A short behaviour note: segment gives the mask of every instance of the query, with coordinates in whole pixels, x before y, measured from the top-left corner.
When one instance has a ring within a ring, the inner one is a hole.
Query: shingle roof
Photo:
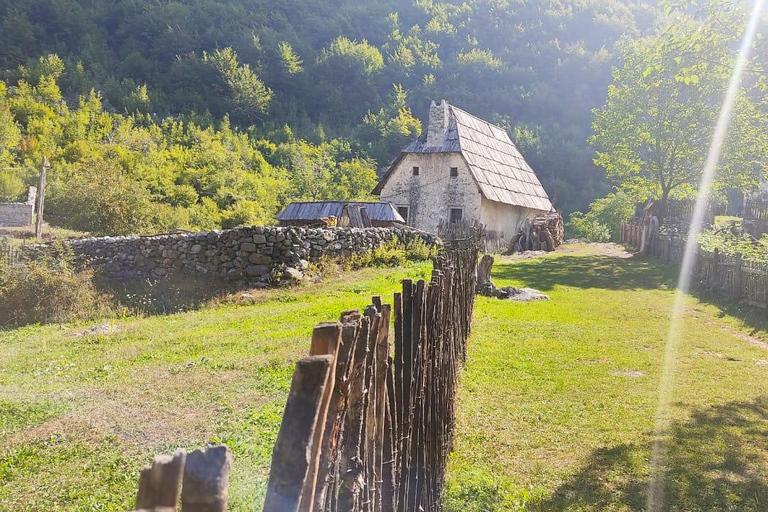
[[[374,221],[391,222],[397,222],[405,224],[405,220],[402,217],[390,203],[370,202],[343,202],[326,201],[322,202],[295,202],[288,205],[281,213],[277,215],[277,219],[281,221],[305,221],[318,220],[329,216],[342,217],[344,205],[356,205],[365,208],[370,219]]]
[[[423,133],[420,137],[405,147],[400,156],[411,153],[427,153],[460,152],[464,157],[484,197],[493,201],[545,211],[550,211],[553,205],[535,173],[525,160],[513,143],[505,130],[449,104],[450,119],[445,139],[442,146],[427,146],[427,132]],[[390,173],[387,173],[373,192],[379,194]],[[391,168],[390,172],[396,167],[396,161]]]

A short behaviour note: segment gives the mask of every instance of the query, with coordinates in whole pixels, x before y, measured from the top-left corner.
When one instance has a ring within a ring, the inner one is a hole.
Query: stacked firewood
[[[518,233],[512,238],[509,246],[511,252],[538,251],[538,250],[551,252],[563,244],[564,238],[564,224],[562,216],[558,211],[540,215],[531,220],[527,218],[518,230]]]

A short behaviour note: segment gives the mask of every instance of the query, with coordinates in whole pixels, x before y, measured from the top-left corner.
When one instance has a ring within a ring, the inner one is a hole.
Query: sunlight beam
[[[664,492],[669,430],[671,419],[670,405],[674,392],[678,347],[681,336],[685,299],[690,287],[695,262],[697,241],[708,205],[708,201],[723,145],[731,120],[733,110],[753,41],[755,39],[762,12],[768,0],[757,0],[753,8],[747,29],[744,34],[734,68],[716,126],[706,161],[693,216],[685,246],[685,250],[676,292],[669,333],[664,355],[663,366],[659,387],[659,400],[655,419],[654,440],[652,448],[651,477],[648,493],[647,510],[655,512],[665,510]]]

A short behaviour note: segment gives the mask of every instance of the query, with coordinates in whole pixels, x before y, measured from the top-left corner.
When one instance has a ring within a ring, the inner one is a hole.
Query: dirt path
[[[628,252],[623,246],[615,243],[592,243],[588,245],[594,248],[598,255],[612,258],[627,259],[632,257],[633,253]]]

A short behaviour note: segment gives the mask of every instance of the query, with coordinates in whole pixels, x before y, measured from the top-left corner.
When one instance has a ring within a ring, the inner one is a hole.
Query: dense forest
[[[375,169],[387,164],[408,140],[418,135],[430,100],[442,98],[505,127],[537,172],[558,208],[569,214],[611,191],[603,170],[594,164],[595,150],[590,145],[592,110],[604,104],[621,40],[641,37],[654,29],[659,12],[655,5],[634,0],[470,0],[462,2],[427,0],[382,0],[376,3],[347,0],[191,0],[183,2],[155,0],[0,0],[0,195],[7,200],[23,193],[23,185],[32,182],[43,154],[51,160],[50,218],[66,226],[97,232],[131,232],[179,228],[205,228],[269,220],[289,199],[365,198],[376,181]]]

